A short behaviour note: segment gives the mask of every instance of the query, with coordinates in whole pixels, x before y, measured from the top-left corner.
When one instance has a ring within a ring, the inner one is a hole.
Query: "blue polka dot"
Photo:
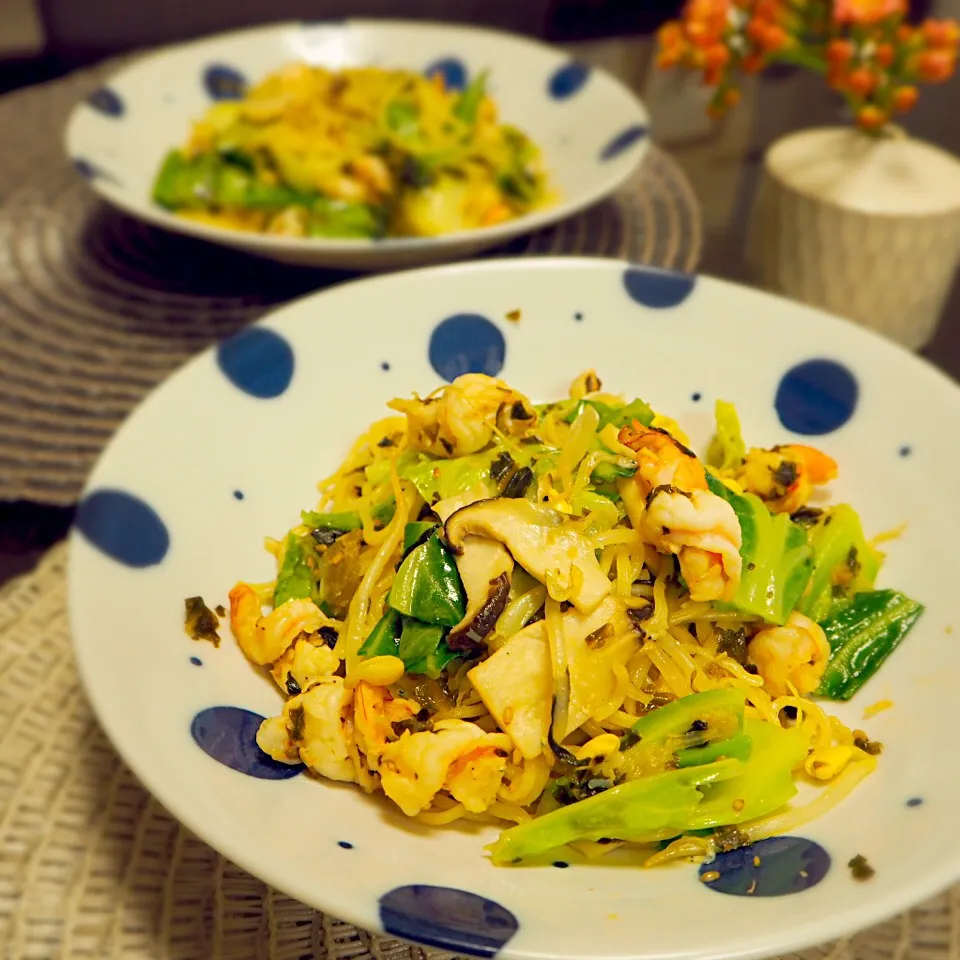
[[[700,878],[705,878],[703,886],[713,891],[738,896],[773,897],[802,892],[820,882],[829,870],[832,861],[826,850],[817,843],[803,838],[783,836],[765,839],[739,849],[718,854],[712,862],[701,864],[699,871]]]
[[[482,957],[491,957],[512,938],[519,926],[516,916],[499,904],[476,894],[452,888],[423,885],[411,885],[395,888],[380,898],[380,919],[385,932],[398,937],[457,953],[461,952]]]
[[[548,93],[553,99],[562,100],[572,97],[582,89],[590,75],[590,67],[583,63],[572,61],[558,68],[550,77],[548,81]]]
[[[125,111],[125,107],[122,99],[115,91],[108,87],[102,87],[90,94],[87,98],[87,104],[104,115],[115,118],[122,116]]]
[[[241,501],[244,499],[244,493],[238,489],[233,491],[233,496],[236,500]]]
[[[898,452],[900,457],[908,457],[912,452],[911,447],[905,445],[900,448]]]
[[[115,176],[97,165],[84,158],[73,158],[72,162],[75,169],[83,178],[89,181],[100,179],[119,185],[119,182]]]
[[[202,666],[203,664],[202,660],[195,656],[190,656],[190,664],[197,666]]]
[[[568,862],[560,860],[552,862],[554,867],[564,869],[569,867],[570,865]]]
[[[859,390],[856,379],[847,367],[836,361],[824,359],[812,359],[794,366],[781,379],[775,398],[775,406],[781,422],[789,430],[802,435],[823,435],[838,429],[850,420],[857,406]]]
[[[905,802],[908,807],[916,807],[922,805],[924,801],[922,797],[912,797]]]
[[[695,287],[696,276],[651,267],[629,266],[623,273],[623,283],[627,293],[638,304],[655,309],[667,309],[675,307],[685,301]]]
[[[468,74],[466,66],[461,59],[454,57],[446,57],[431,63],[423,72],[428,78],[439,74],[443,77],[444,85],[447,90],[460,91],[466,87]]]
[[[647,127],[637,124],[626,128],[614,136],[604,147],[600,153],[600,159],[605,162],[617,157],[647,135]]]
[[[348,850],[353,849],[354,845],[350,842],[341,840],[342,841],[338,841],[338,846],[343,849]]]
[[[505,361],[506,345],[502,332],[487,318],[477,314],[464,313],[449,317],[438,324],[431,335],[429,347],[429,360],[434,369],[441,377],[451,382],[458,376],[469,373],[481,373],[496,377],[502,369]]]
[[[294,370],[294,353],[288,342],[277,333],[262,327],[249,327],[219,345],[217,352],[217,361],[221,370],[234,385],[251,396],[263,399],[274,398],[284,393],[291,381]]]
[[[692,402],[699,402],[702,398],[702,394],[698,392],[694,392],[691,396]]]
[[[121,490],[101,489],[90,494],[79,504],[75,522],[76,527],[89,543],[111,558],[132,568],[143,568],[159,564],[169,551],[170,539],[166,525],[154,509],[138,497]]]
[[[203,86],[210,97],[215,100],[239,100],[245,95],[248,85],[246,78],[241,72],[234,68],[223,64],[212,64],[205,69],[202,79]]]
[[[390,363],[384,360],[381,364],[381,369],[386,372],[390,371],[391,367]]]
[[[274,760],[260,749],[256,742],[256,734],[265,717],[254,712],[241,708],[229,706],[215,706],[203,710],[196,714],[191,724],[190,731],[195,742],[211,758],[239,772],[261,779],[280,780],[295,777],[304,769],[303,764],[287,765]]]

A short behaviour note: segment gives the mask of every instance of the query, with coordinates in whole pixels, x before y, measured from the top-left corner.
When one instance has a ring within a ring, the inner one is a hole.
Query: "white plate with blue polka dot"
[[[953,562],[960,523],[958,500],[960,389],[926,363],[870,332],[812,309],[714,279],[674,274],[602,260],[535,259],[466,264],[396,274],[342,285],[287,306],[189,363],[146,400],[117,434],[90,478],[71,539],[69,590],[72,625],[81,673],[99,718],[127,763],[168,809],[224,855],[289,895],[363,927],[465,954],[511,958],[756,958],[822,942],[894,914],[960,878],[959,774],[952,702],[960,680],[960,599]],[[905,526],[888,551],[880,585],[897,587],[927,605],[916,628],[860,693],[836,711],[852,728],[863,725],[864,707],[884,699],[894,705],[867,722],[869,735],[886,745],[876,771],[841,804],[791,837],[723,855],[709,867],[721,877],[705,884],[692,863],[647,870],[610,856],[590,863],[566,857],[551,866],[495,868],[483,851],[496,832],[480,825],[427,829],[353,787],[317,781],[269,760],[254,744],[258,718],[279,712],[278,689],[248,665],[228,633],[219,648],[189,639],[183,627],[184,598],[200,594],[213,607],[237,579],[270,580],[274,570],[262,538],[283,534],[315,500],[316,486],[393,396],[428,391],[468,370],[499,375],[537,401],[564,396],[572,377],[594,366],[609,390],[640,397],[675,417],[699,449],[711,436],[716,398],[736,403],[750,443],[814,442],[841,464],[832,497],[855,504],[869,532]],[[869,881],[855,880],[847,863],[860,854],[877,870]]]
[[[342,22],[288,23],[239,31],[164,49],[121,70],[73,110],[66,131],[66,150],[76,169],[102,198],[127,213],[163,228],[288,263],[361,270],[407,267],[463,257],[564,219],[610,195],[638,166],[648,144],[648,113],[634,94],[609,74],[571,59],[561,51],[523,37],[485,29],[428,23],[363,20]],[[400,68],[443,76],[448,89],[461,89],[481,71],[489,71],[488,90],[498,104],[501,120],[521,128],[541,147],[559,203],[492,227],[424,238],[349,239],[291,238],[225,229],[173,215],[152,201],[153,183],[167,152],[185,142],[191,126],[217,100],[234,99],[270,72],[295,60],[337,69],[353,66]]]

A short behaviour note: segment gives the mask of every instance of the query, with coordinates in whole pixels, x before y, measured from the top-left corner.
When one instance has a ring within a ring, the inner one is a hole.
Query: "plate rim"
[[[251,863],[240,846],[234,851],[227,831],[192,816],[185,793],[166,789],[162,777],[154,776],[138,752],[113,736],[114,727],[105,722],[106,684],[100,684],[84,654],[92,646],[80,640],[74,596],[78,587],[76,541],[85,543],[74,525],[69,532],[66,577],[70,640],[84,692],[108,741],[145,789],[179,822],[222,856],[261,881],[312,909],[327,913],[374,934],[405,940],[383,928],[375,898],[366,907],[349,899],[339,900],[334,885],[325,888],[324,904],[304,895],[298,883],[287,879],[277,862]],[[842,325],[867,338],[889,358],[909,365],[929,378],[939,392],[960,406],[960,384],[932,363],[875,331],[821,309],[709,274],[683,272],[606,257],[561,256],[469,260],[352,279],[304,295],[268,311],[243,330],[272,323],[286,311],[295,312],[327,295],[357,285],[387,284],[409,278],[470,272],[589,270],[614,274],[634,269],[656,274],[687,276],[768,302],[773,307],[781,303]],[[771,941],[768,934],[752,937],[736,948],[719,945],[714,951],[680,951],[656,954],[662,960],[755,960],[814,947],[887,921],[960,881],[960,850],[918,875],[916,880],[864,905],[825,918],[803,919],[788,928],[794,935]],[[98,458],[84,486],[80,501],[98,486],[97,476],[144,406],[157,402],[170,381],[212,356],[218,348],[215,342],[189,359],[152,390],[129,413]],[[530,947],[517,951],[510,940],[494,954],[503,960],[555,960],[555,956]],[[644,952],[607,954],[600,949],[592,953],[569,953],[564,960],[601,960],[608,956],[621,960],[653,960],[653,955]],[[411,939],[417,946],[432,946]]]
[[[171,232],[266,256],[297,254],[370,256],[438,251],[457,245],[482,244],[489,247],[546,228],[576,215],[606,199],[638,172],[652,144],[650,110],[637,92],[604,67],[588,63],[591,72],[602,76],[622,93],[634,109],[636,122],[646,128],[631,162],[620,173],[597,179],[597,185],[573,198],[500,224],[428,237],[387,237],[375,240],[356,238],[292,238],[224,229],[174,216],[146,199],[132,198],[101,177],[85,178],[89,188],[109,204],[136,219]],[[352,17],[317,21],[289,19],[208,34],[202,37],[164,45],[134,57],[103,76],[100,87],[110,86],[117,79],[179,51],[201,48],[209,43],[261,33],[270,33],[315,26],[348,29],[410,27],[439,32],[456,31],[484,34],[556,55],[560,63],[580,62],[561,47],[518,33],[486,26],[435,20],[405,20],[394,18]],[[63,127],[60,140],[65,157],[72,165],[77,158],[70,148],[77,131],[86,121],[86,96],[74,104]]]

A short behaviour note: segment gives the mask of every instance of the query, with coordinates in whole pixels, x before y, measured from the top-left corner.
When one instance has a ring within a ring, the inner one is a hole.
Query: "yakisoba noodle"
[[[462,819],[499,824],[503,831],[490,849],[495,864],[533,861],[565,844],[591,858],[628,844],[648,848],[650,865],[678,858],[696,858],[793,828],[839,803],[874,767],[881,746],[832,717],[826,700],[849,698],[906,633],[923,608],[899,592],[873,589],[881,558],[848,505],[811,507],[838,470],[834,460],[809,446],[746,449],[733,407],[717,403],[718,433],[703,461],[690,450],[679,427],[643,402],[606,394],[592,371],[574,381],[567,399],[538,406],[499,379],[468,374],[430,395],[391,402],[397,415],[379,421],[358,439],[339,468],[320,484],[320,505],[271,547],[278,560],[277,580],[267,587],[238,583],[230,593],[232,630],[248,658],[269,671],[287,698],[281,714],[262,723],[257,742],[271,757],[385,796],[407,815],[438,828]],[[812,801],[796,803],[797,783],[818,784]],[[855,669],[869,646],[870,671]]]

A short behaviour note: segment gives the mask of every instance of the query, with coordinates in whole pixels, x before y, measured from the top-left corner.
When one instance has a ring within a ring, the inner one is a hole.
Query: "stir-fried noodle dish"
[[[829,701],[849,700],[921,616],[922,606],[896,590],[874,588],[882,556],[850,504],[828,504],[825,487],[838,473],[834,459],[807,445],[746,448],[734,407],[716,403],[717,431],[703,458],[691,451],[678,425],[646,404],[606,393],[593,371],[576,378],[566,399],[538,405],[501,380],[470,373],[427,396],[391,401],[395,414],[370,426],[335,472],[319,485],[321,502],[281,539],[266,542],[278,565],[275,582],[236,584],[230,592],[231,629],[246,658],[271,675],[286,698],[282,712],[261,725],[257,743],[274,759],[385,797],[407,816],[438,827],[463,819],[497,824],[502,830],[488,852],[498,866],[534,861],[565,846],[595,858],[626,845],[639,849],[650,866],[676,858],[708,860],[714,853],[788,831],[834,807],[880,762],[881,744],[832,716]]]
[[[273,73],[238,98],[218,101],[194,124],[184,148],[169,151],[154,183],[153,200],[177,215],[212,226],[290,237],[374,239],[386,236],[431,236],[490,227],[519,217],[553,202],[538,147],[522,130],[499,121],[497,105],[487,92],[487,75],[481,72],[462,90],[447,89],[442,72],[429,77],[410,71],[355,67],[336,71],[294,62]]]

